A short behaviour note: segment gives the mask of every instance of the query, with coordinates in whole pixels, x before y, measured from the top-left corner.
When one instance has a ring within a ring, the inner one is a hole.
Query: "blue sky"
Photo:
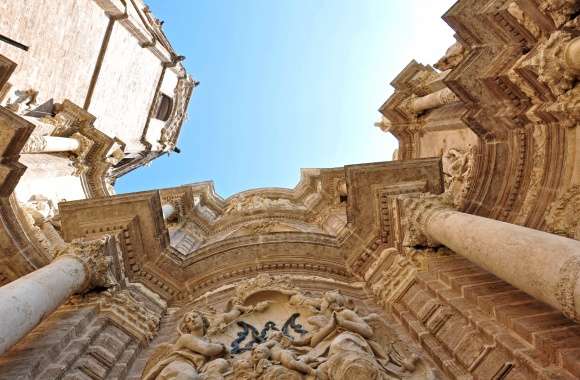
[[[159,158],[149,167],[143,167],[119,179],[115,189],[120,193],[170,187],[213,179],[217,192],[224,197],[248,189],[262,187],[294,187],[299,179],[300,168],[338,167],[348,164],[390,160],[398,142],[372,125],[380,116],[377,110],[392,92],[389,82],[413,59],[425,64],[434,63],[454,41],[451,30],[440,17],[455,1],[448,0],[148,0],[148,4],[158,18],[165,20],[164,29],[179,54],[186,55],[185,67],[202,84],[194,91],[189,108],[189,119],[183,127],[178,145],[182,152]]]

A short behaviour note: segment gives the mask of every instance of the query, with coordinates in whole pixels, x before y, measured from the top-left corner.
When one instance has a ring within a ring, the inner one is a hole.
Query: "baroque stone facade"
[[[412,61],[393,81],[394,92],[380,109],[381,119],[376,126],[400,139],[394,161],[303,171],[295,189],[253,189],[225,199],[216,194],[211,182],[125,195],[112,195],[111,187],[117,177],[174,148],[195,83],[184,71],[159,22],[140,0],[59,1],[50,17],[36,15],[25,1],[0,4],[0,33],[15,43],[0,46],[0,379],[577,379],[580,375],[580,249],[578,220],[580,176],[579,140],[580,6],[575,0],[460,0],[442,17],[455,31],[457,41],[433,67]],[[75,89],[62,85],[59,71],[33,67],[35,62],[53,62],[54,47],[65,45],[77,53],[83,70],[62,69],[77,82]],[[35,41],[22,20],[23,15],[52,33],[57,29],[51,17],[61,17],[70,40],[54,39],[52,47],[34,48]],[[111,92],[112,68],[129,68],[139,64],[130,80]],[[114,96],[133,100],[118,124],[110,122],[120,114]]]

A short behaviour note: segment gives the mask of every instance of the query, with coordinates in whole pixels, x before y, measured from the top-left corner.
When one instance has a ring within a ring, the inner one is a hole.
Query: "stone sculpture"
[[[211,327],[209,328],[209,332],[212,333],[221,330],[241,316],[256,311],[263,311],[271,304],[267,301],[261,302],[255,305],[247,306],[242,305],[239,300],[231,300],[228,304],[225,311],[221,313],[215,313],[212,315],[208,315]]]
[[[465,149],[461,149],[451,148],[442,153],[442,159],[443,173],[445,177],[445,185],[446,191],[452,196],[455,207],[460,207],[464,202],[473,171],[474,159],[474,151],[473,147],[468,147]]]
[[[38,92],[32,89],[24,90],[20,90],[16,89],[6,102],[6,108],[13,112],[20,114],[24,114],[33,109],[37,105],[36,101]]]
[[[408,352],[376,313],[361,317],[347,297],[336,291],[328,291],[318,298],[305,293],[290,284],[287,277],[276,278],[268,276],[259,276],[240,285],[226,312],[208,317],[195,310],[186,314],[178,330],[180,335],[174,344],[164,344],[152,355],[143,374],[144,380],[193,379],[254,379],[267,380],[282,379],[301,380],[406,379],[423,379],[432,377],[420,359]],[[271,318],[279,320],[278,312],[270,310],[280,306],[285,310],[296,310],[285,323],[277,325]],[[268,294],[276,293],[271,300],[262,300],[253,304],[245,304],[247,297],[264,292]],[[229,353],[224,343],[212,343],[212,340],[223,342],[234,334],[236,326],[242,329],[230,345]],[[260,319],[254,314],[263,314],[261,320],[269,320],[261,330],[251,325]],[[301,315],[299,311],[305,312],[307,323],[306,329],[297,321]],[[281,284],[280,288],[272,288],[273,281]]]
[[[303,209],[304,206],[296,204],[287,199],[281,198],[276,199],[263,197],[258,195],[250,196],[238,195],[230,201],[224,212],[226,214],[238,213],[247,211],[271,209],[293,210],[298,209]]]
[[[224,379],[223,374],[229,369],[229,364],[224,358],[218,358],[228,352],[224,345],[210,342],[205,336],[209,327],[209,321],[198,311],[193,311],[185,315],[178,329],[180,335],[174,344],[164,344],[157,349],[148,363],[143,373],[143,380],[202,379]]]

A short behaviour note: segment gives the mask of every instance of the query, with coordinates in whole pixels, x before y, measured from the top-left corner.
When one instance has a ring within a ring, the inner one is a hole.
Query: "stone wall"
[[[124,379],[137,356],[157,331],[160,318],[164,309],[137,290],[125,290],[120,293],[102,294],[94,294],[83,297],[75,297],[67,304],[62,306],[41,323],[29,334],[0,358],[0,379],[65,379],[69,380],[88,379]]]
[[[82,105],[85,100],[109,20],[101,8],[93,0],[64,0],[55,2],[48,0],[23,0],[21,1],[3,1],[0,5],[0,33],[29,47],[29,51],[23,51],[4,42],[0,43],[0,53],[8,57],[18,65],[10,81],[13,88],[24,90],[31,88],[37,91],[39,104],[52,99],[58,102],[67,99]]]
[[[95,122],[95,126],[112,137],[117,137],[127,144],[127,151],[138,152],[144,149],[140,142],[141,136],[145,127],[163,68],[159,60],[147,49],[142,48],[135,39],[121,23],[115,23],[110,38],[99,75],[90,104],[89,112],[99,116]],[[116,87],[110,84],[117,83]]]
[[[577,324],[565,317],[559,312],[486,272],[462,257],[452,254],[446,256],[429,259],[425,271],[421,271],[410,279],[393,301],[384,304],[422,347],[429,352],[440,367],[452,378],[468,378],[472,376],[483,379],[501,378],[518,379],[573,379],[580,376],[580,329]],[[376,293],[380,302],[385,294]]]

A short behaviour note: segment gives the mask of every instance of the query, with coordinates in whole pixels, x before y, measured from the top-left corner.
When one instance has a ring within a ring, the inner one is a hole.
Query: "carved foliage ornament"
[[[441,245],[426,234],[425,227],[429,224],[432,217],[437,213],[443,211],[449,211],[454,209],[453,201],[449,193],[445,193],[438,195],[429,194],[413,195],[402,195],[398,197],[401,202],[402,214],[401,227],[405,234],[403,242],[403,246],[408,247],[436,247]]]
[[[580,8],[580,3],[576,0],[544,0],[540,6],[540,10],[547,14],[551,16],[557,28],[563,25],[567,21],[568,21],[571,15],[577,13]]]
[[[578,216],[580,213],[580,184],[572,187],[551,205],[545,219],[549,231],[553,233],[580,240],[580,220]]]
[[[111,237],[107,236],[99,239],[93,240],[76,239],[62,247],[56,248],[52,255],[56,259],[64,257],[70,257],[74,258],[82,263],[88,276],[83,288],[85,291],[95,287],[111,287],[116,283],[111,274],[110,269],[112,261],[111,257],[106,256],[105,251]]]
[[[570,43],[574,40],[574,36],[570,33],[563,31],[556,31],[550,35],[549,39],[537,47],[536,51],[538,52],[532,59],[531,63],[537,66],[539,80],[547,84],[554,95],[559,96],[564,94],[574,87],[578,72],[572,69],[567,61],[567,49]]]

